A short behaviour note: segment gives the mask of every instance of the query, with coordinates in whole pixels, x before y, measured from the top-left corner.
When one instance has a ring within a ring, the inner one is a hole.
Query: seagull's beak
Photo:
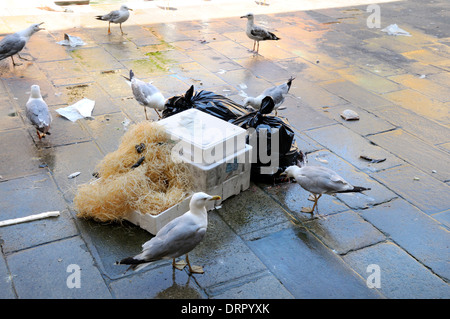
[[[39,30],[45,30],[45,28],[41,27],[39,27]],[[45,22],[41,22],[40,24],[39,22],[39,26],[40,26]]]
[[[242,16],[239,18],[247,18],[247,16]]]
[[[219,200],[222,198],[220,196],[216,195],[212,196],[211,195],[211,199],[210,197],[209,200]]]
[[[282,172],[281,174],[280,172],[280,176],[287,176],[287,173],[286,172]]]
[[[133,11],[133,9],[129,8],[128,9],[128,10]]]

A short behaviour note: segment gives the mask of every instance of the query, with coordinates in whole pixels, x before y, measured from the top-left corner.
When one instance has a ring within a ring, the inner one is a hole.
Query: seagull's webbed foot
[[[17,56],[21,59],[27,61],[32,61],[32,59],[30,59],[23,57],[18,53]]]
[[[177,269],[179,270],[183,270],[186,266],[187,265],[186,261],[182,260],[181,261],[175,262],[175,259],[173,259],[172,266]]]
[[[190,274],[191,273],[203,274],[204,272],[203,268],[200,266],[195,265],[191,265],[189,261],[188,255],[186,253],[186,259]]]

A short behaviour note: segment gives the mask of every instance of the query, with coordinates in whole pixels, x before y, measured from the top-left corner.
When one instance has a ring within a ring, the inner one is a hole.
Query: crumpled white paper
[[[56,110],[57,113],[73,122],[78,121],[76,120],[88,117],[91,117],[93,109],[95,105],[95,101],[85,98],[83,98],[83,99],[79,101],[72,105],[68,106],[64,108],[60,108]]]
[[[406,36],[410,36],[412,35],[408,32],[400,28],[399,28],[397,24],[392,24],[380,31],[388,33],[388,35],[393,35],[397,36],[399,35]]]
[[[57,44],[74,47],[79,46],[81,46],[87,44],[83,42],[81,38],[74,36],[69,35],[65,33],[64,36],[64,40],[62,41],[57,42]]]

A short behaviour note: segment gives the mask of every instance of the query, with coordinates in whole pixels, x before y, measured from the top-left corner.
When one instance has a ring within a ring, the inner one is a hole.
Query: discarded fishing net
[[[157,215],[178,203],[186,197],[191,190],[192,178],[189,168],[183,163],[174,163],[171,158],[171,150],[173,146],[163,127],[155,122],[143,122],[129,127],[128,131],[122,138],[117,150],[106,155],[96,168],[98,178],[89,183],[78,186],[74,202],[74,206],[80,218],[91,218],[100,222],[113,221],[120,221],[133,211],[137,210],[144,214]]]

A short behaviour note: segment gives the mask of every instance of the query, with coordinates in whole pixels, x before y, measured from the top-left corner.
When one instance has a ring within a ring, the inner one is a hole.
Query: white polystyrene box
[[[189,109],[157,122],[164,127],[166,131],[170,136],[172,141],[177,142],[172,151],[194,163],[205,165],[213,164],[245,148],[246,143],[245,139],[247,133],[244,129],[201,111],[194,109]]]
[[[194,192],[201,191],[211,195],[217,195],[221,196],[221,200],[217,200],[213,202],[208,202],[206,207],[208,211],[214,209],[215,206],[221,205],[223,201],[234,195],[237,195],[250,187],[250,180],[252,149],[251,145],[246,145],[244,149],[237,153],[230,156],[215,164],[206,166],[190,163],[189,167],[195,175],[194,184]],[[143,214],[137,211],[132,212],[126,219],[132,223],[155,235],[165,224],[183,214],[189,210],[189,204],[191,197],[190,196],[158,215]]]

